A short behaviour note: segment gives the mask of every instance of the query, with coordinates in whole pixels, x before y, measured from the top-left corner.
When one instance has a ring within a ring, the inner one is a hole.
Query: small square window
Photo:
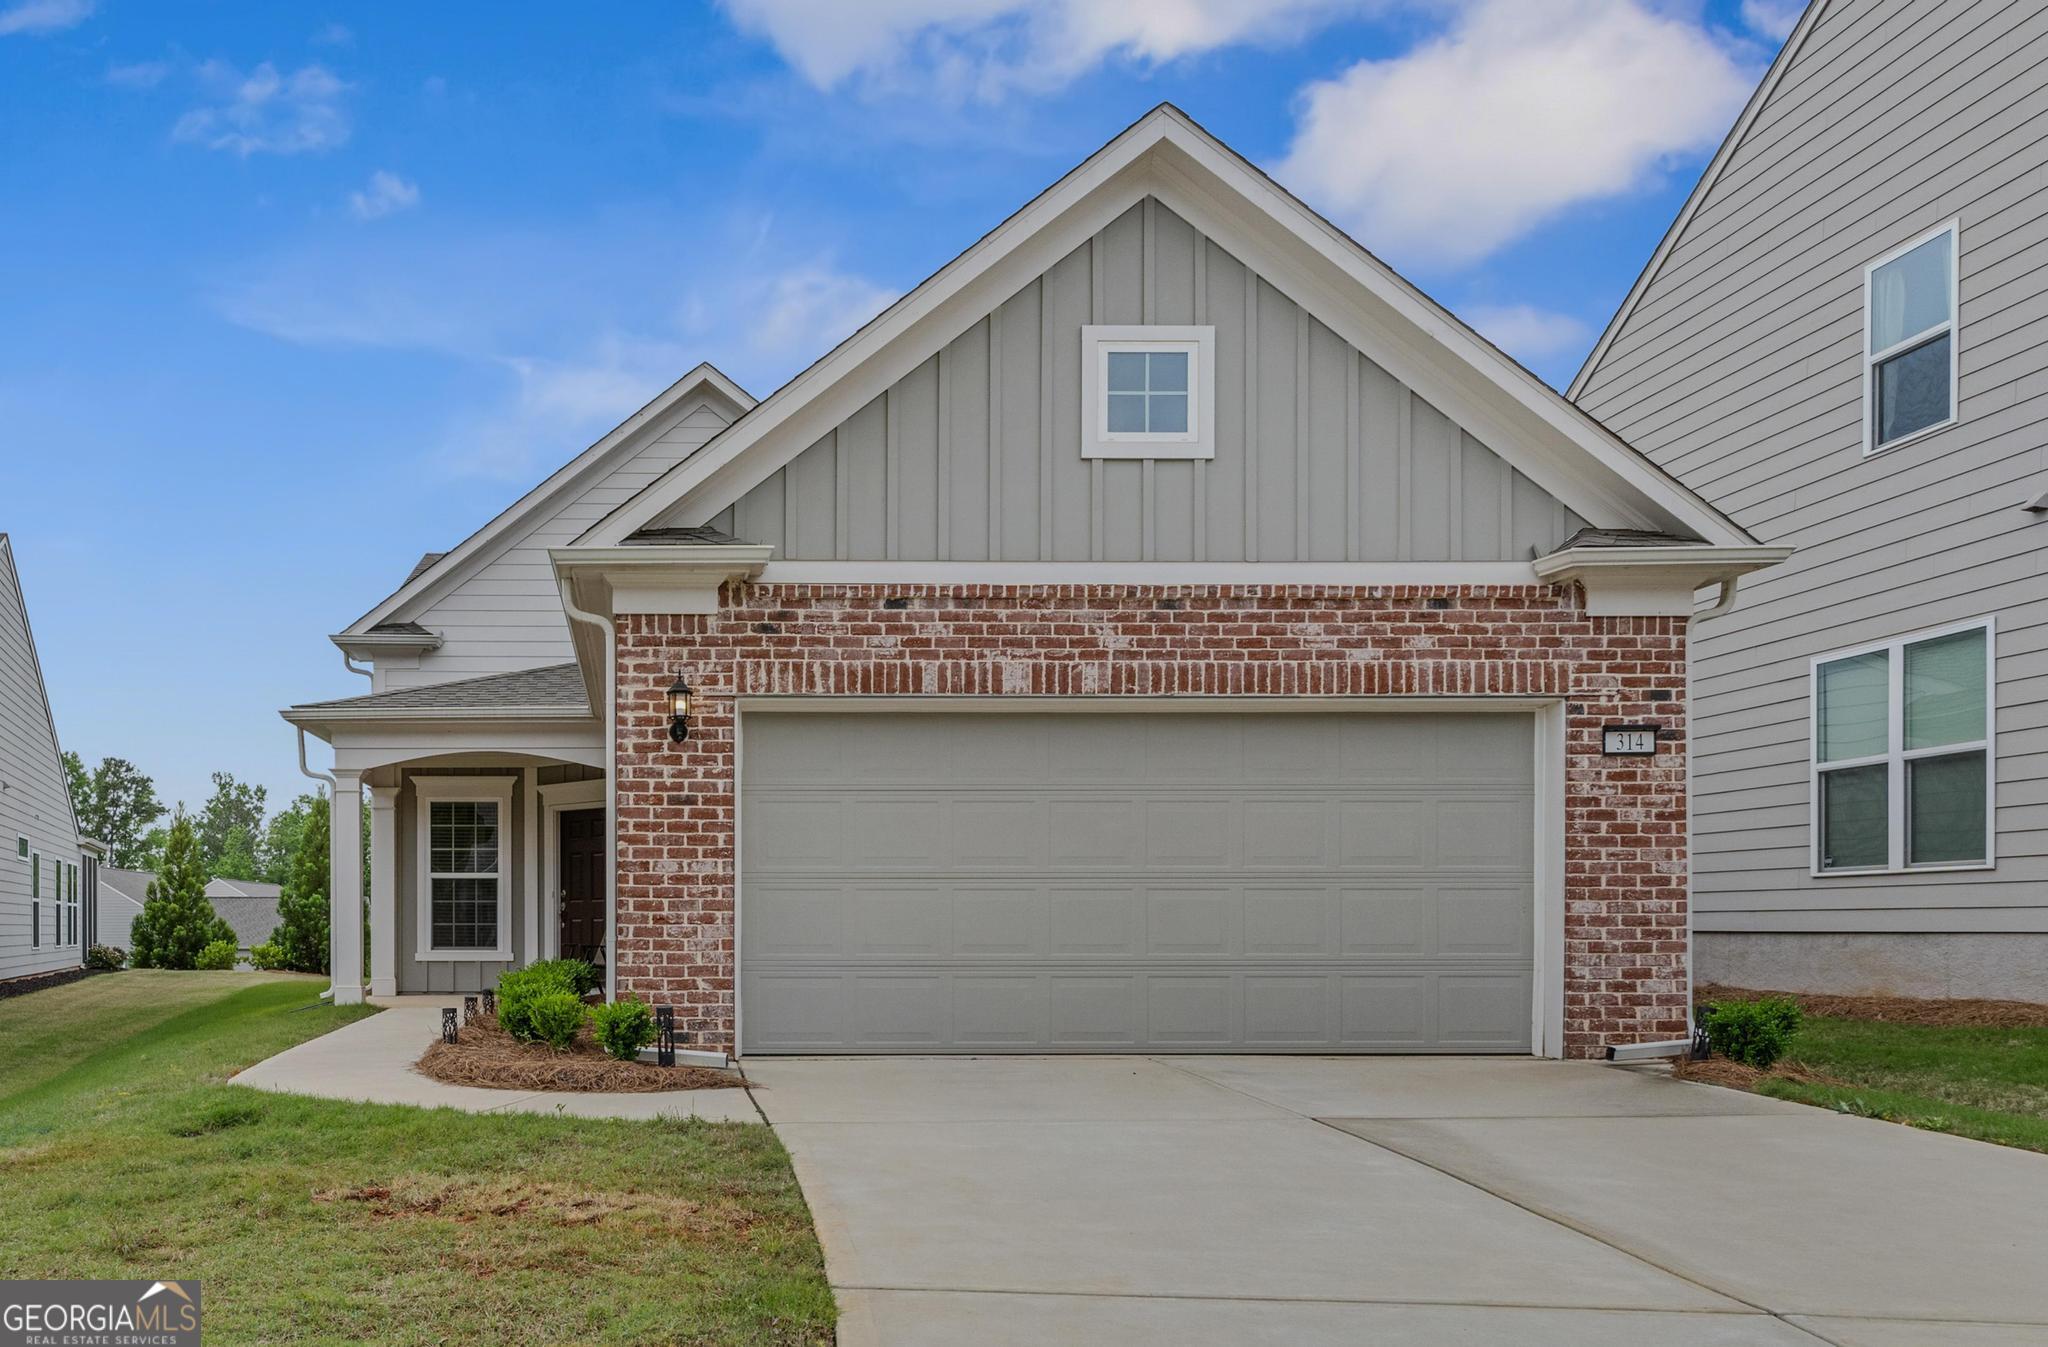
[[[1213,396],[1214,330],[1211,326],[1088,326],[1083,329],[1082,457],[1087,458],[1214,458]]]

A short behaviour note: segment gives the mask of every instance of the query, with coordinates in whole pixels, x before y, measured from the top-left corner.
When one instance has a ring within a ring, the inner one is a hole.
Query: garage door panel
[[[924,714],[749,714],[744,731],[741,926],[742,1045],[750,1052],[1149,1051],[1520,1051],[1529,1045],[1533,934],[1533,791],[1513,784],[1533,758],[1527,717],[1455,715]]]

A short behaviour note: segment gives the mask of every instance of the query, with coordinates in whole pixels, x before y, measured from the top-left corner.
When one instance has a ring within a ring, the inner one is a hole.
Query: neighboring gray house
[[[70,800],[57,737],[9,536],[0,532],[0,980],[79,968],[84,948],[91,943],[96,846],[80,836]]]
[[[103,866],[99,872],[97,908],[98,918],[96,942],[126,951],[132,948],[131,924],[141,912],[153,874],[149,871]]]
[[[253,946],[268,941],[278,924],[279,885],[262,882],[216,878],[207,882],[205,893],[216,913],[235,930],[239,961],[248,963]],[[147,889],[156,876],[150,871],[104,867],[100,872],[98,942],[128,950],[131,946],[131,926],[147,898]]]
[[[1797,548],[1791,562],[1744,582],[1741,607],[1699,623],[1695,644],[1694,897],[1699,977],[1755,987],[2048,999],[2048,450],[2048,212],[2048,10],[1999,0],[1815,0],[1569,390],[1573,400],[1763,540]]]

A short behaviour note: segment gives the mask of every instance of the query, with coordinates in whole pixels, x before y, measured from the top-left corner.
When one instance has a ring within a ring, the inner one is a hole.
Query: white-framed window
[[[1888,449],[1955,423],[1957,415],[1958,222],[1950,221],[1875,261],[1865,268],[1864,438],[1866,454]]]
[[[1818,657],[1812,663],[1812,870],[1817,875],[1932,869],[1986,868],[1994,864],[1994,702],[1995,622],[1986,617]]]
[[[77,864],[66,864],[65,927],[66,931],[64,944],[75,946],[78,942],[79,905],[78,870]]]
[[[415,957],[420,960],[464,960],[503,961],[512,958],[512,919],[510,893],[511,812],[514,777],[417,777],[412,782],[418,804],[415,848],[418,854],[417,916]]]
[[[30,856],[31,936],[31,949],[40,948],[42,941],[41,915],[42,911],[42,891],[41,887],[42,859],[41,854],[32,852]]]
[[[30,840],[24,835],[17,835],[16,842],[16,850],[17,858],[25,860],[30,857]]]
[[[1082,457],[1087,458],[1213,458],[1215,454],[1214,399],[1215,369],[1215,329],[1211,326],[1163,325],[1125,326],[1089,325],[1082,329]]]

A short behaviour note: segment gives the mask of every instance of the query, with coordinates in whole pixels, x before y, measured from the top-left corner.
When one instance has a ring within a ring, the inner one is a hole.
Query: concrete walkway
[[[416,1060],[440,1034],[440,1002],[430,998],[404,998],[376,1014],[289,1049],[239,1073],[233,1083],[263,1090],[361,1102],[452,1108],[475,1113],[517,1112],[599,1118],[697,1117],[717,1121],[762,1121],[745,1088],[643,1093],[526,1092],[451,1085],[425,1077],[412,1068]]]
[[[1163,1058],[753,1060],[748,1069],[768,1117],[791,1151],[822,1236],[847,1344],[1464,1342],[1474,1344],[1815,1344],[1870,1347],[1939,1342],[1995,1347],[2048,1343],[2048,1158],[1605,1066],[1512,1059]]]

